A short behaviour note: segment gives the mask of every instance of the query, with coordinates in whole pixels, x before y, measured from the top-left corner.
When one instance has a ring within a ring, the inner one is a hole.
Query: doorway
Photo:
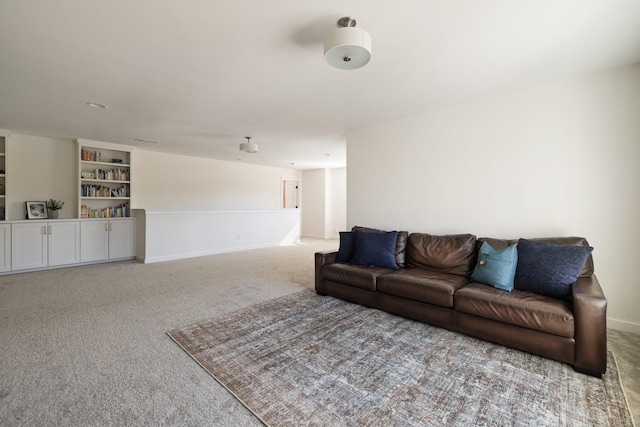
[[[295,180],[283,180],[283,208],[299,208],[299,181]]]

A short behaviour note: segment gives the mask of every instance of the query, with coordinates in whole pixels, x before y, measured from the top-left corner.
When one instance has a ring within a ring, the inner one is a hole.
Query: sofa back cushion
[[[459,275],[469,277],[473,270],[475,262],[476,236],[471,234],[448,235],[440,236],[421,233],[412,233],[408,239],[406,255],[406,267],[425,268],[434,271]]]
[[[562,245],[567,245],[588,247],[590,246],[587,240],[583,237],[572,236],[570,237],[561,237],[539,238],[535,238],[531,240]],[[477,252],[485,240],[496,250],[500,250],[518,242],[518,239],[499,239],[483,237],[477,239]],[[579,277],[591,277],[594,272],[594,263],[592,255],[590,253],[580,273]]]
[[[396,263],[399,268],[405,267],[406,259],[406,252],[407,242],[409,234],[407,231],[397,231],[397,239],[395,249],[395,253]],[[359,226],[352,227],[352,231],[360,230],[363,231],[376,231],[380,232],[385,230]]]

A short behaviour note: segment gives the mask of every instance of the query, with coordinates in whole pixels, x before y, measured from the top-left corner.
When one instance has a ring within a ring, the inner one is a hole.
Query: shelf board
[[[129,197],[93,197],[81,196],[82,201],[83,200],[87,199],[96,200],[128,200],[131,198]]]
[[[113,220],[130,219],[134,217],[128,216],[124,216],[122,217],[84,217],[78,218],[83,221],[88,220],[88,221],[97,220]]]
[[[112,166],[117,166],[130,168],[130,164],[126,163],[117,163],[107,162],[91,161],[81,160],[82,165],[83,164],[91,165]]]
[[[84,182],[90,182],[97,183],[95,182],[102,183],[115,183],[130,184],[130,181],[112,180],[90,179],[92,178],[81,178],[81,181]]]

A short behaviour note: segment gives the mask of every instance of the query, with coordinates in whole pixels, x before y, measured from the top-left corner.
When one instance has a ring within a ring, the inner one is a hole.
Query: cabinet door
[[[106,260],[108,259],[109,248],[108,233],[108,220],[87,220],[81,222],[81,262],[86,262]]]
[[[35,222],[33,223],[28,223],[12,224],[12,270],[21,270],[48,267],[47,222]]]
[[[54,266],[70,264],[75,264],[80,262],[80,222],[52,222],[47,225],[48,237],[48,256],[49,266]]]
[[[135,257],[136,253],[136,239],[135,220],[111,220],[109,226],[109,259],[130,258]]]
[[[5,272],[11,270],[11,224],[0,224],[0,272]]]

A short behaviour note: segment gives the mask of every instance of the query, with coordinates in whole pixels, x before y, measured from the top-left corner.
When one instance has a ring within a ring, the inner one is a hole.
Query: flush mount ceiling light
[[[254,143],[251,143],[251,137],[244,137],[248,140],[247,141],[246,143],[241,143],[239,147],[239,150],[244,152],[251,153],[257,153],[258,151],[258,145]]]
[[[359,68],[367,64],[371,57],[371,38],[368,32],[356,27],[356,19],[349,17],[344,17],[337,21],[338,28],[328,35],[324,41],[324,60],[330,66],[337,69],[346,70],[350,70]]]

